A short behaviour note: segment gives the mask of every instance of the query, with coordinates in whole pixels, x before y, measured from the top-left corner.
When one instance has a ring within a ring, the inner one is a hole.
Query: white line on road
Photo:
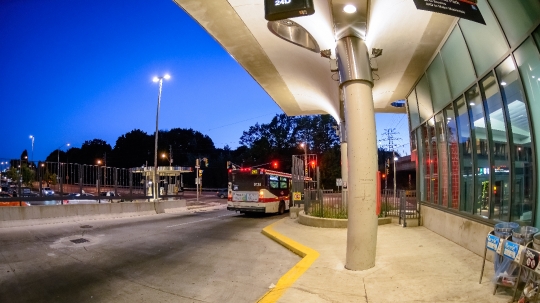
[[[167,228],[179,226],[184,225],[195,223],[196,223],[209,220],[215,219],[220,217],[236,215],[236,213],[232,213],[232,214],[221,215],[216,217],[208,218],[195,221],[183,223],[169,226],[167,226]]]

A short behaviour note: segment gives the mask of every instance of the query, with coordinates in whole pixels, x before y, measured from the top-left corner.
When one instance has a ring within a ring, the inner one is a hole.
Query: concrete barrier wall
[[[322,218],[310,216],[305,214],[303,210],[298,213],[298,222],[301,224],[314,227],[327,228],[347,228],[348,219],[340,219]],[[388,217],[389,218],[378,218],[378,225],[389,224],[392,222],[392,219]]]
[[[421,210],[423,221],[423,225],[434,232],[463,247],[482,257],[484,253],[485,242],[487,235],[493,228],[493,226],[483,224],[427,206],[423,205]],[[488,259],[492,260],[492,252],[488,250]]]
[[[148,202],[111,203],[95,204],[79,204],[40,206],[18,207],[0,207],[0,228],[5,227],[9,227],[70,222],[85,220],[106,219],[127,217],[149,215],[187,211],[187,205],[185,200],[170,200],[172,201]]]

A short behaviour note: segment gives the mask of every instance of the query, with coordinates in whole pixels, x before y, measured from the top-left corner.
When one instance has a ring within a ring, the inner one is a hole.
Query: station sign
[[[413,0],[415,4],[417,9],[429,11],[448,15],[465,19],[486,25],[484,20],[476,3],[476,0]]]
[[[313,0],[265,0],[265,19],[269,21],[273,21],[280,20],[297,17],[305,16],[314,14],[315,10],[314,9]]]

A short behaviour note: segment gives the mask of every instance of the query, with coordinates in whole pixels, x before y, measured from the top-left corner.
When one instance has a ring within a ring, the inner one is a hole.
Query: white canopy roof
[[[317,53],[289,42],[273,34],[268,28],[268,22],[264,17],[264,0],[173,0],[190,15],[234,57],[274,100],[287,115],[330,114],[340,121],[338,75],[330,70],[330,60]],[[373,101],[376,112],[397,113],[404,113],[406,109],[393,107],[390,104],[407,96],[431,60],[456,18],[449,16],[417,10],[412,0],[314,0],[316,14],[290,19],[306,29],[316,40],[321,50],[330,49],[334,59],[336,40],[347,33],[347,28],[355,30],[358,35],[366,33],[365,39],[368,49],[376,48],[383,49],[383,55],[372,60],[372,65],[376,64],[379,68],[374,73]],[[358,10],[354,15],[343,14],[344,4],[354,4]]]

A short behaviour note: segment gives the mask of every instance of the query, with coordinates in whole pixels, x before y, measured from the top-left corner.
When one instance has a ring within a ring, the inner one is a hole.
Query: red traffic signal
[[[386,174],[382,174],[382,177],[383,179],[386,178]]]
[[[313,159],[310,163],[312,168],[315,168],[316,164],[316,163]]]
[[[277,161],[273,161],[272,163],[272,167],[275,169],[279,168],[278,167],[278,162]]]

